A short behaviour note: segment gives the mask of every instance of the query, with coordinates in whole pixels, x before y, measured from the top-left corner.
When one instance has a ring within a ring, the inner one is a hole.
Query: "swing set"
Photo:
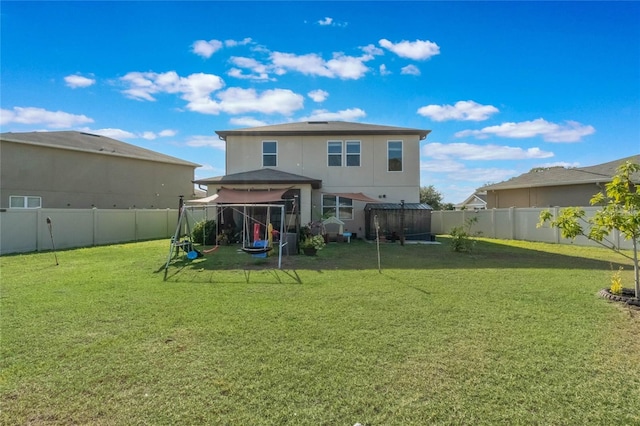
[[[219,218],[223,216],[224,209],[229,208],[241,215],[243,220],[242,229],[242,244],[241,251],[258,257],[265,257],[273,248],[273,237],[274,231],[271,221],[271,209],[280,210],[280,226],[278,242],[279,246],[278,255],[278,269],[281,269],[283,248],[288,244],[282,237],[285,233],[285,220],[286,204],[220,204],[215,206],[221,210],[217,213]],[[171,239],[171,243],[165,267],[165,272],[168,268],[172,259],[178,256],[180,250],[185,251],[188,260],[193,260],[216,251],[219,247],[219,240],[213,248],[200,250],[195,250],[189,218],[193,221],[192,210],[200,207],[195,207],[183,205],[180,210],[178,222],[174,235]],[[255,208],[266,208],[266,219],[263,223],[250,214],[249,210]],[[216,236],[218,235],[220,220],[216,220]],[[203,228],[203,246],[205,242],[205,232]],[[205,205],[205,221],[207,211]],[[264,234],[261,233],[264,228]]]

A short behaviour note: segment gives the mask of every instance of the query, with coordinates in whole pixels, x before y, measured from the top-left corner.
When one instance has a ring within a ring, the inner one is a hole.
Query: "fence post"
[[[554,231],[554,237],[556,244],[560,244],[560,231],[558,227],[553,227]],[[554,218],[558,219],[557,218],[559,214],[559,206],[558,208],[557,206],[553,208],[553,212]]]
[[[134,209],[134,238],[136,242],[139,241],[138,222],[138,209]]]
[[[515,240],[516,232],[515,233],[516,227],[516,221],[515,208],[510,206],[509,210],[509,214],[510,234],[510,238],[511,240]]]
[[[42,243],[41,239],[42,229],[42,217],[43,219],[42,209],[37,209],[36,220],[36,251],[38,252],[42,250]]]
[[[497,235],[497,228],[495,218],[495,213],[496,209],[492,207],[491,212],[491,220],[492,234],[492,238],[494,238],[495,239]]]
[[[92,241],[92,245],[94,246],[98,245],[96,243],[99,229],[98,226],[98,210],[95,206],[92,209],[93,230]]]

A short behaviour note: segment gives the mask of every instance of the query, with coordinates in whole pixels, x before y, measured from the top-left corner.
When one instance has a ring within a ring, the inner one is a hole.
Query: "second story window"
[[[361,152],[360,141],[346,141],[346,167],[360,167],[360,156]]]
[[[262,141],[262,167],[277,167],[277,141]]]
[[[328,166],[338,166],[338,167],[342,166],[343,148],[342,141],[328,141],[327,145],[328,153]]]
[[[403,171],[403,141],[388,141],[388,171]]]

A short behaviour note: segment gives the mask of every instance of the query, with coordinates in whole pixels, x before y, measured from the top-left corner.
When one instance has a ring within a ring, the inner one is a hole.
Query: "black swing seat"
[[[272,247],[266,247],[255,246],[251,247],[242,247],[241,250],[246,253],[251,254],[259,254],[266,253],[272,250]]]

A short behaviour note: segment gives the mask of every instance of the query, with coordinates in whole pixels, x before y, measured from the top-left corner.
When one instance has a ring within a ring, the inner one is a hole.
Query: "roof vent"
[[[100,137],[102,136],[94,134],[83,132],[79,132],[80,134],[88,136],[96,137]]]
[[[311,125],[318,124],[328,124],[328,121],[309,121],[308,124],[313,124]]]

